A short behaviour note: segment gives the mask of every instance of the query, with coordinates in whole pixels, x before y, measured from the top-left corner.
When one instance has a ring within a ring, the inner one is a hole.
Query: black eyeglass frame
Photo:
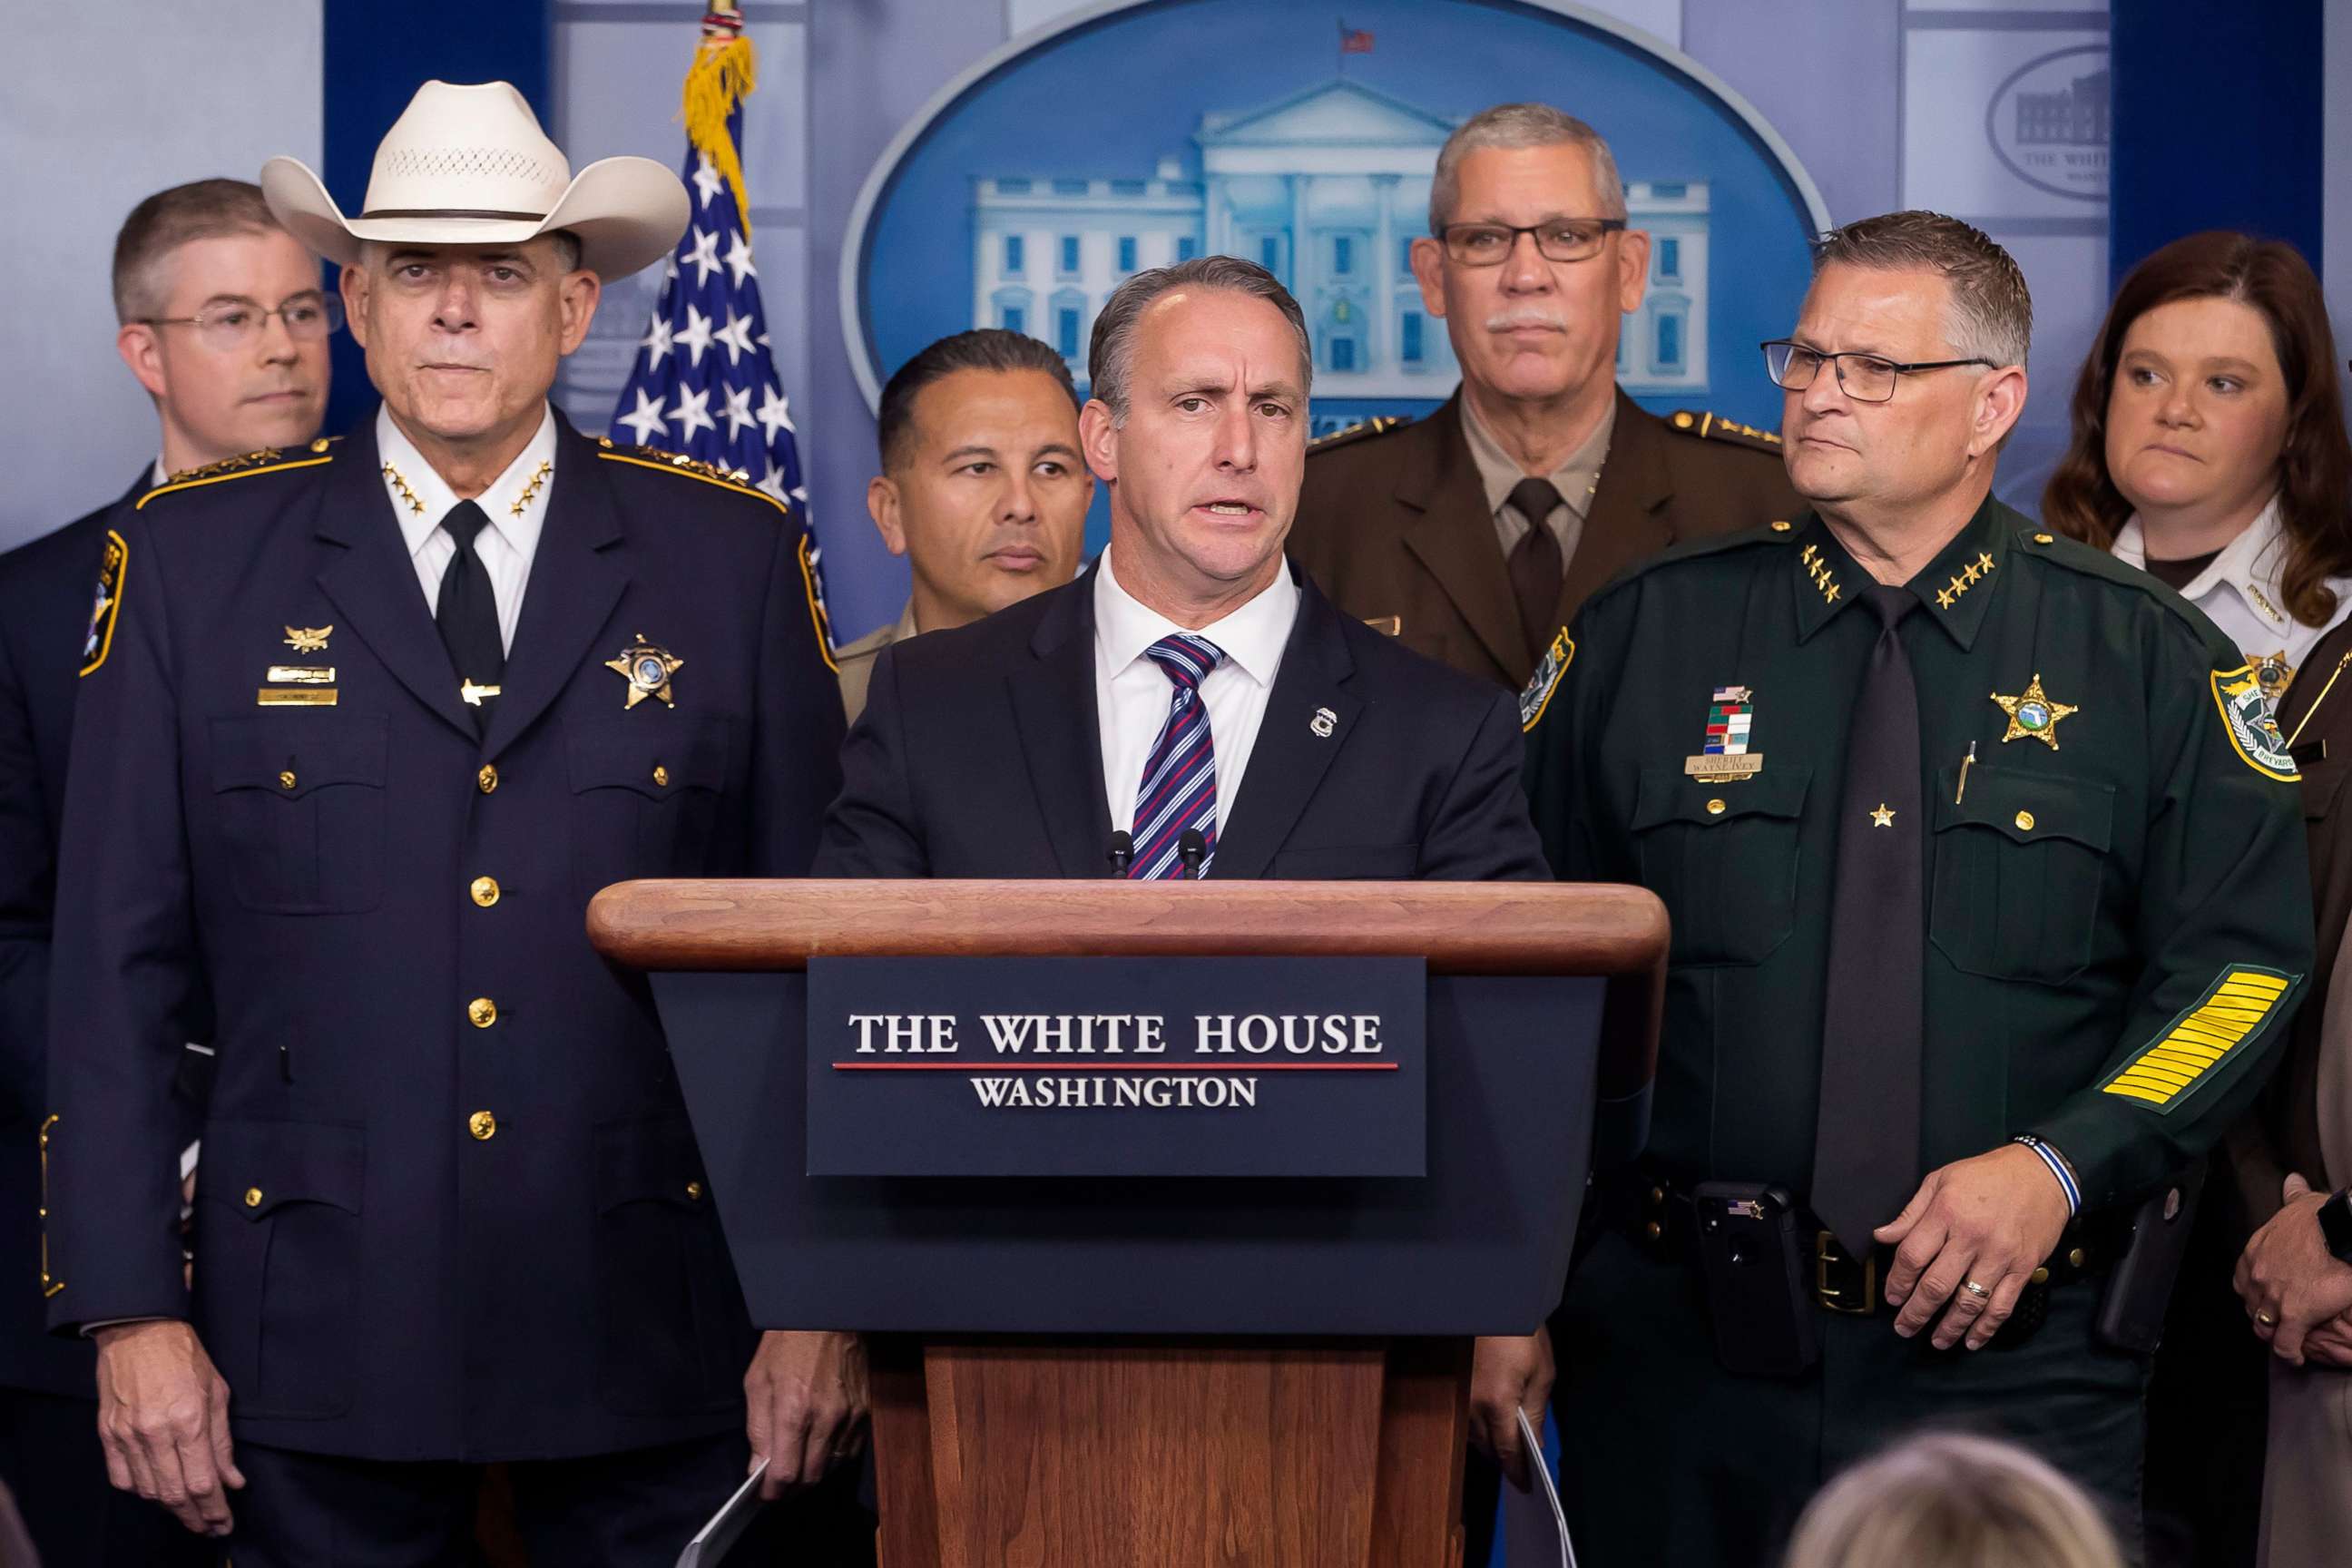
[[[1788,340],[1768,340],[1758,345],[1766,356],[1768,378],[1783,390],[1803,391],[1818,378],[1819,364],[1801,384],[1792,386],[1773,374],[1771,364],[1774,349],[1785,350],[1791,356],[1801,352],[1832,367],[1841,390],[1857,401],[1874,403],[1891,402],[1903,374],[1973,364],[2000,369],[1996,363],[1980,355],[1931,362],[1895,362],[1882,355],[1856,351],[1827,353]],[[1891,373],[1886,396],[1874,398],[1859,393],[1847,384],[1842,362],[1849,358],[1886,366]]]
[[[1627,231],[1628,219],[1603,217],[1556,217],[1538,226],[1513,226],[1496,223],[1468,222],[1446,225],[1433,233],[1447,258],[1460,265],[1481,268],[1504,264],[1516,250],[1517,239],[1523,235],[1536,237],[1537,251],[1547,260],[1562,265],[1590,259],[1598,253],[1609,234]],[[1540,236],[1545,230],[1565,225],[1595,225],[1601,232],[1592,250],[1580,256],[1566,258],[1554,257],[1545,251]],[[1505,250],[1492,262],[1473,261],[1456,255],[1449,237],[1456,230],[1507,231],[1510,237]]]

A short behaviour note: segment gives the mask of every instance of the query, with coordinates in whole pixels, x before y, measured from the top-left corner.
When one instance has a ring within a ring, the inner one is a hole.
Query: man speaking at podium
[[[874,664],[866,707],[844,752],[845,786],[825,824],[817,877],[1541,879],[1549,876],[1517,781],[1522,745],[1510,697],[1411,652],[1341,614],[1283,557],[1304,468],[1312,355],[1300,307],[1270,272],[1222,255],[1137,273],[1115,292],[1097,318],[1089,349],[1092,396],[1079,417],[1085,455],[1110,493],[1110,547],[1080,579],[971,625],[890,646]],[[1490,1368],[1484,1341],[1472,1421],[1514,1452],[1513,1402],[1539,1419],[1551,1381],[1548,1359]]]

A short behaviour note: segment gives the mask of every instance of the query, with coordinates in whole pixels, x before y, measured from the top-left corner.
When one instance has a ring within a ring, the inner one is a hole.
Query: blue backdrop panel
[[[2242,228],[2295,244],[2316,270],[2322,264],[2324,184],[2323,97],[2325,9],[2322,0],[2136,0],[2115,7],[2112,26],[2114,76],[2110,272],[2115,282],[2149,253],[2184,234],[2216,227]]]

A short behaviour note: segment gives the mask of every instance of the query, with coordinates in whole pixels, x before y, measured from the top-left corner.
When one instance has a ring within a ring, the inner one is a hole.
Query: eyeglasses
[[[1534,235],[1538,252],[1547,261],[1571,262],[1588,259],[1599,253],[1607,234],[1624,231],[1627,220],[1617,218],[1562,218],[1530,226],[1487,224],[1456,224],[1444,226],[1438,234],[1451,260],[1468,267],[1499,266],[1512,255],[1519,235]]]
[[[1832,364],[1840,389],[1856,401],[1880,403],[1892,400],[1900,374],[1972,364],[1998,368],[1992,360],[1974,357],[1932,362],[1899,363],[1875,355],[1855,353],[1826,353],[1784,340],[1762,342],[1769,378],[1783,389],[1801,391],[1811,385],[1823,363]]]
[[[208,304],[193,316],[182,318],[137,318],[141,325],[194,325],[205,347],[219,352],[236,352],[257,342],[271,316],[281,318],[289,337],[298,342],[315,342],[330,336],[343,325],[344,312],[341,298],[313,293],[298,296],[269,310],[246,300],[222,300]]]

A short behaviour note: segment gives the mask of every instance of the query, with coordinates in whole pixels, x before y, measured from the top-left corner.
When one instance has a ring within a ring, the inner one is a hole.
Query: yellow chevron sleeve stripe
[[[2294,988],[2294,977],[2267,969],[2242,967],[2225,970],[2198,1004],[2178,1016],[2163,1033],[2102,1086],[2104,1091],[2166,1110],[2202,1084],[2242,1042],[2258,1036]]]

